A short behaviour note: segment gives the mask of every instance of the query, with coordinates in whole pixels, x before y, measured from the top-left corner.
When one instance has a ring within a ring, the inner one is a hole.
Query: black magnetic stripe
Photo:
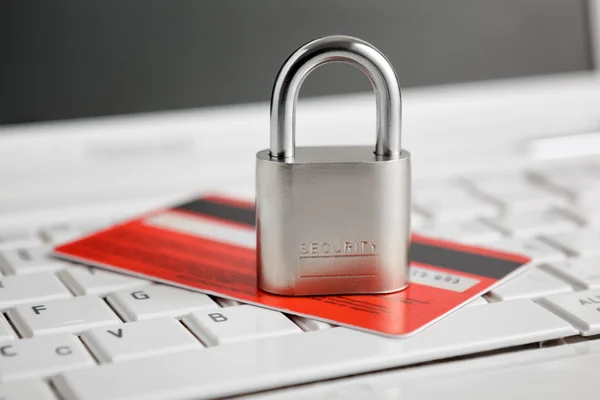
[[[514,261],[461,251],[448,248],[425,244],[413,241],[411,245],[410,256],[412,261],[462,272],[497,279],[502,278],[522,265],[522,263]],[[244,208],[202,199],[176,206],[175,208],[223,219],[255,227],[255,208]]]
[[[460,251],[416,242],[412,241],[410,252],[410,259],[416,262],[445,268],[495,279],[500,279],[512,272],[523,264],[522,263],[488,256]]]
[[[254,208],[244,208],[202,199],[193,201],[176,206],[174,209],[184,210],[227,220],[251,226],[255,226],[255,212]]]

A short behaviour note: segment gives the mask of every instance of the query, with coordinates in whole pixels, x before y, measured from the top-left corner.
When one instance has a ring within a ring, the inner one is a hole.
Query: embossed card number
[[[436,270],[413,265],[409,267],[409,278],[410,282],[437,288],[454,291],[455,292],[463,292],[478,284],[480,280],[472,278],[436,271]]]

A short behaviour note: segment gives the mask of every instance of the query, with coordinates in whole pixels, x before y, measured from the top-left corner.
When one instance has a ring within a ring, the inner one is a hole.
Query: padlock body
[[[347,147],[319,147],[297,148],[294,158],[284,161],[271,159],[268,150],[257,153],[256,176],[256,201],[258,284],[261,289],[272,293],[286,295],[313,295],[387,293],[401,290],[407,286],[410,237],[411,166],[409,153],[403,150],[399,158],[376,157],[372,147],[351,146]]]

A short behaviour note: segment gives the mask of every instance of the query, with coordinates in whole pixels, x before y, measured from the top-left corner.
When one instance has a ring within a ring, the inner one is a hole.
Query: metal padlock
[[[388,293],[401,290],[407,286],[410,238],[411,169],[409,152],[401,148],[401,93],[397,76],[391,64],[382,53],[365,41],[347,36],[330,36],[311,41],[296,50],[282,66],[274,84],[271,101],[270,148],[256,153],[256,205],[258,284],[263,291],[285,295],[314,295]],[[377,113],[377,141],[375,147],[353,146],[295,147],[295,108],[300,88],[308,74],[322,64],[338,61],[353,64],[368,76],[375,90]]]

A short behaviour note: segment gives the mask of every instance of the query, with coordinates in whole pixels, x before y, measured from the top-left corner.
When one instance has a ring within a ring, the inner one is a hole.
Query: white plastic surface
[[[165,316],[180,318],[194,310],[199,309],[210,309],[219,307],[210,297],[204,294],[187,290],[164,285],[159,284],[132,290],[124,290],[113,293],[107,297],[107,301],[119,314],[123,318],[127,321],[134,321]]]
[[[42,245],[41,240],[33,233],[28,231],[18,230],[12,230],[8,231],[0,231],[0,250],[10,249],[18,247],[31,246],[38,246]]]
[[[0,384],[0,399],[5,400],[56,400],[56,398],[50,389],[48,385],[41,380],[37,379],[32,379],[28,380],[18,381]]]
[[[94,366],[94,361],[77,337],[66,333],[43,336],[27,339],[9,341],[0,343],[0,382],[21,379],[43,377],[47,377],[66,370]]]
[[[493,226],[476,219],[475,220],[457,221],[453,221],[437,224],[432,228],[415,229],[418,233],[434,237],[438,237],[461,242],[472,243],[484,243],[496,241],[503,239],[503,235],[501,231]]]
[[[569,336],[578,333],[569,324],[528,300],[517,300],[480,306],[463,308],[417,335],[404,340],[388,338],[339,327],[304,333],[283,335],[144,359],[104,365],[97,368],[69,372],[52,379],[60,393],[68,400],[97,400],[109,398],[130,399],[200,399],[238,394],[253,390],[259,390],[356,373],[432,360]]]
[[[420,400],[424,399],[439,400],[455,399],[460,400],[488,400],[527,399],[562,400],[575,397],[579,399],[596,399],[598,395],[597,366],[600,362],[600,342],[584,342],[547,348],[533,349],[490,356],[411,368],[400,369],[322,382],[236,398],[240,400],[269,400],[340,399],[361,400],[367,399],[394,400]]]
[[[413,207],[427,216],[438,222],[442,222],[465,219],[476,217],[494,217],[498,215],[499,210],[497,205],[477,197],[467,191],[453,185],[442,185],[431,184],[424,188],[415,188],[413,192]]]
[[[573,259],[567,261],[552,263],[548,264],[545,268],[549,269],[554,273],[571,282],[580,288],[587,289],[593,289],[600,288],[600,257],[596,256],[597,257],[592,257]]]
[[[487,247],[494,248],[499,250],[503,250],[519,254],[523,254],[531,258],[533,263],[537,264],[565,259],[567,254],[537,239],[520,239],[512,238],[484,244]]]
[[[0,268],[5,275],[9,275],[33,273],[52,271],[59,270],[70,264],[66,262],[49,257],[48,253],[48,249],[42,246],[36,247],[20,247],[2,251],[0,254]]]
[[[479,297],[464,306],[467,306],[465,307],[473,306],[477,306],[484,305],[488,304],[488,301],[483,297]]]
[[[16,339],[17,337],[16,335],[6,320],[4,316],[0,314],[0,341],[2,341]]]
[[[181,351],[202,348],[202,344],[178,321],[168,316],[154,319],[138,321],[129,323],[91,329],[83,333],[81,337],[84,342],[101,363],[119,362],[130,359],[161,355]]]
[[[570,197],[575,202],[582,205],[591,204],[600,200],[600,169],[593,165],[587,164],[580,167],[562,171],[559,169],[551,171],[547,170],[542,173],[544,180],[550,185],[562,191]]]
[[[600,289],[554,295],[542,299],[542,303],[558,315],[570,322],[585,336],[600,334]]]
[[[0,309],[4,310],[10,307],[25,303],[32,302],[47,301],[52,299],[67,298],[72,296],[68,290],[53,273],[40,273],[39,274],[21,275],[5,277],[0,279]]]
[[[213,346],[242,341],[252,340],[279,335],[295,334],[302,333],[301,329],[285,316],[279,312],[251,305],[242,305],[238,306],[216,309],[196,310],[182,320],[190,330],[208,346]]]
[[[73,266],[68,269],[61,272],[61,277],[64,283],[77,295],[91,295],[104,296],[109,293],[121,290],[140,288],[149,285],[150,281],[134,277],[90,267]]]
[[[552,234],[568,232],[576,229],[580,226],[572,219],[567,218],[565,214],[553,209],[532,210],[516,213],[512,213],[499,219],[488,221],[492,224],[504,232],[514,237],[524,238],[531,237],[541,234]]]
[[[19,332],[24,337],[29,337],[64,332],[79,333],[86,329],[94,327],[116,324],[121,322],[115,314],[102,299],[94,296],[71,297],[73,298],[42,301],[18,306],[10,309],[7,314]]]
[[[476,182],[475,185],[477,191],[492,201],[497,202],[502,208],[505,213],[511,213],[515,212],[537,210],[550,207],[557,205],[564,204],[566,199],[564,196],[560,196],[556,193],[545,189],[539,185],[535,185],[525,180],[515,176],[514,179],[498,179],[491,177],[485,181]]]
[[[81,230],[74,226],[69,224],[58,224],[46,227],[45,227],[40,230],[40,234],[42,238],[53,245],[58,245],[65,242],[71,241],[75,239],[83,234],[82,230]]]
[[[538,268],[533,267],[505,283],[492,290],[489,294],[490,298],[496,300],[510,300],[522,298],[537,298],[557,293],[568,292],[573,290],[572,286],[560,279]]]
[[[552,245],[561,249],[571,256],[585,256],[600,255],[600,231],[596,229],[585,229],[574,232],[550,235],[543,235],[543,239]]]

